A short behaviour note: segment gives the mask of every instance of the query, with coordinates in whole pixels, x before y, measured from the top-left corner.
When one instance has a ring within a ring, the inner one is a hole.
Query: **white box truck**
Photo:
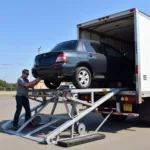
[[[101,42],[107,43],[113,46],[122,52],[127,54],[130,59],[134,60],[132,65],[135,65],[134,73],[135,77],[135,86],[131,87],[112,88],[108,87],[104,88],[76,89],[53,90],[47,89],[34,89],[29,91],[28,95],[30,99],[40,102],[42,102],[30,110],[36,112],[29,121],[24,123],[17,131],[13,131],[8,128],[12,121],[9,121],[2,125],[5,132],[18,135],[24,137],[40,142],[49,143],[53,142],[59,145],[63,145],[68,146],[75,145],[91,141],[98,139],[103,139],[104,135],[99,134],[95,134],[90,137],[89,138],[90,134],[86,134],[86,127],[84,123],[80,123],[80,120],[85,116],[91,112],[97,109],[105,118],[96,129],[95,132],[97,132],[107,119],[115,121],[121,121],[125,120],[129,116],[139,116],[139,119],[146,121],[150,121],[150,68],[149,70],[150,62],[150,17],[142,12],[136,9],[132,9],[114,14],[105,16],[88,22],[77,25],[79,39],[88,39]],[[36,117],[40,118],[39,113],[50,103],[54,103],[53,107],[51,112],[49,121],[43,125],[25,134],[21,132],[31,120],[35,121]],[[55,129],[51,132],[49,132],[43,140],[31,135],[41,130],[51,126]],[[68,116],[59,115],[55,115],[55,110],[58,103],[64,103]],[[63,141],[60,137],[61,133],[67,129],[70,127],[70,140],[67,135],[67,140]],[[63,122],[60,126],[54,127],[53,123],[54,124],[58,121],[62,120],[64,118],[67,122],[61,121]],[[79,105],[83,105],[87,107],[81,111]],[[23,113],[20,117],[26,116]],[[74,135],[75,132],[79,134]],[[42,100],[37,98],[41,97]],[[79,138],[77,141],[77,136]]]
[[[106,113],[108,113],[107,109],[112,109],[119,108],[115,115],[111,117],[119,120],[123,120],[124,117],[122,116],[129,114],[131,116],[135,114],[139,114],[143,121],[146,116],[148,117],[146,119],[150,118],[148,115],[150,111],[149,107],[150,99],[149,100],[150,94],[150,68],[147,66],[150,66],[150,16],[142,12],[135,8],[128,10],[98,18],[87,22],[83,23],[77,25],[78,35],[78,39],[86,39],[98,41],[107,43],[113,46],[118,49],[122,52],[127,54],[129,58],[135,60],[135,87],[137,88],[131,90],[127,92],[122,93],[123,95],[112,97],[113,101],[111,100],[106,102],[99,108],[99,112],[100,110],[104,117]],[[117,119],[121,117],[122,119]]]

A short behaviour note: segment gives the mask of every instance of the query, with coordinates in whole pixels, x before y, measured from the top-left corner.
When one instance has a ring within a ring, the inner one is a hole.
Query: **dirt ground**
[[[16,93],[16,91],[0,91],[0,96],[14,96]]]
[[[108,121],[104,124],[104,125],[100,130],[100,132],[106,135],[105,139],[94,142],[89,143],[69,148],[69,149],[74,150],[80,149],[93,150],[98,150],[96,149],[105,150],[140,150],[144,149],[145,150],[149,150],[150,148],[150,141],[149,143],[150,135],[150,130],[149,126],[144,125],[138,123],[136,118],[129,118],[128,120],[123,123],[112,123]],[[63,148],[52,144],[48,145],[42,145],[38,143],[18,136],[10,135],[11,134],[4,133],[2,129],[0,129],[0,150],[13,150],[11,149],[20,150],[26,150],[30,149],[35,150],[47,150],[49,149],[54,150],[65,149]],[[12,119],[15,111],[15,97],[13,96],[0,96],[0,125],[9,120]],[[103,119],[100,114],[96,113],[91,113],[82,120],[87,123],[88,126],[93,128],[98,126],[99,124],[102,120]],[[61,104],[58,108],[57,113],[65,113],[63,108],[62,110],[62,106]],[[47,114],[51,111],[51,106],[49,106],[42,112]],[[37,103],[32,101],[31,102],[31,107],[35,105]]]

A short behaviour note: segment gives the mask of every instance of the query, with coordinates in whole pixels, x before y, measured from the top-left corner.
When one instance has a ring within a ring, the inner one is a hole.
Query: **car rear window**
[[[76,40],[71,40],[73,41],[68,41],[57,44],[51,51],[55,52],[54,51],[68,50],[75,50],[77,46],[78,41]]]

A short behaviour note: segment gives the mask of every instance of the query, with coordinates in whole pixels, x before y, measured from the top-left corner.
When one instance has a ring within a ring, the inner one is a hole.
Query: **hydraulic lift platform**
[[[51,143],[56,144],[67,147],[76,145],[97,140],[102,139],[106,136],[104,135],[103,135],[98,132],[99,130],[113,112],[115,110],[110,110],[110,111],[104,119],[97,127],[94,132],[91,133],[86,131],[86,124],[80,122],[81,119],[94,110],[99,106],[108,100],[116,94],[117,94],[122,91],[127,91],[127,89],[123,88],[103,88],[99,89],[72,89],[60,90],[38,89],[34,89],[29,91],[28,95],[29,99],[39,102],[39,104],[31,109],[32,114],[33,114],[31,118],[26,122],[21,125],[17,131],[15,131],[11,130],[12,122],[12,120],[9,121],[2,125],[3,130],[7,133],[13,134],[16,135],[36,141],[44,144],[49,144]],[[48,119],[46,122],[42,122],[42,116],[41,111],[49,104],[53,105],[52,109],[50,114],[48,114]],[[55,114],[57,107],[58,103],[64,104],[67,114],[68,115],[57,115]],[[77,95],[82,93],[86,93],[91,94],[91,101],[89,102],[79,99]],[[34,134],[44,129],[48,130],[48,131],[44,137],[36,137]],[[98,92],[105,93],[105,95],[96,101],[94,99],[94,93],[95,93]],[[25,132],[26,127],[31,121],[35,126],[35,128],[32,128],[29,132]],[[80,104],[86,106],[86,109],[82,110],[79,109]],[[24,113],[20,115],[20,119],[24,117],[26,113]],[[69,135],[65,136],[62,134],[69,131]]]

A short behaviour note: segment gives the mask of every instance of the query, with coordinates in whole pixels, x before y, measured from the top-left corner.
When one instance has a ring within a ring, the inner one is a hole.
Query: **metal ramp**
[[[51,143],[57,144],[62,142],[59,141],[65,140],[76,139],[84,136],[91,137],[96,137],[96,139],[101,139],[99,138],[101,137],[97,138],[97,132],[113,112],[113,110],[111,110],[109,114],[107,116],[94,131],[94,136],[92,132],[92,135],[86,132],[86,125],[80,122],[81,119],[94,110],[99,106],[108,100],[120,91],[127,90],[125,89],[114,88],[110,89],[106,88],[107,89],[81,89],[59,90],[32,90],[28,92],[29,99],[39,102],[41,103],[30,110],[34,113],[33,115],[28,121],[21,125],[21,127],[16,131],[11,130],[10,125],[11,127],[12,121],[12,120],[7,122],[1,126],[6,133],[10,133],[16,135],[33,140],[38,142],[50,144]],[[46,106],[50,104],[50,103],[54,105],[53,106],[51,112],[48,116],[48,121],[46,122],[39,122],[41,121],[40,117],[42,117],[40,113]],[[66,108],[67,116],[57,115],[55,115],[55,111],[57,108],[58,103],[60,103],[64,104],[65,108]],[[75,95],[79,93],[90,93],[91,95],[91,102],[86,102],[77,98]],[[32,136],[36,133],[44,129],[47,128],[49,131],[49,128],[53,128],[52,132],[51,129],[48,134],[47,133],[45,137],[38,137]],[[25,129],[29,122],[34,122],[35,125],[40,124],[40,125],[33,129],[27,132],[23,132],[24,128]],[[96,92],[101,92],[105,93],[105,96],[104,96],[95,102],[94,99],[94,93]],[[80,105],[84,105],[88,107],[84,110],[80,111],[78,107]],[[64,138],[61,134],[66,131],[69,131],[69,138],[68,136]],[[58,126],[55,126],[55,124],[60,122],[64,119],[66,120]],[[20,114],[20,119],[24,117],[25,115],[26,114],[22,114],[21,116]],[[87,138],[89,142],[90,140],[91,142],[91,138]],[[105,136],[100,136],[103,137]]]

